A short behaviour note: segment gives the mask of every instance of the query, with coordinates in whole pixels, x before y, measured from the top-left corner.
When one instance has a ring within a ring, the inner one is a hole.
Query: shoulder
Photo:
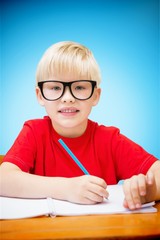
[[[50,118],[46,116],[46,117],[38,119],[34,119],[28,120],[24,123],[24,126],[27,126],[33,128],[44,128],[42,127],[46,128],[44,127],[49,127],[51,126],[51,122]]]
[[[96,135],[103,136],[103,137],[108,136],[109,138],[109,136],[111,137],[115,135],[119,135],[120,133],[120,132],[119,128],[113,126],[109,126],[101,125],[96,122],[94,122],[90,120],[89,122],[90,126],[94,131]]]
[[[49,117],[45,117],[40,119],[35,119],[29,120],[24,123],[23,130],[25,129],[27,132],[30,131],[34,133],[35,134],[39,134],[37,135],[45,133],[46,134],[47,132],[51,132],[52,126],[51,121]]]
[[[121,138],[120,129],[116,127],[112,126],[106,126],[101,124],[95,123],[97,122],[89,121],[90,129],[89,131],[92,136],[96,142],[97,143],[101,145],[108,146],[108,147],[112,145],[112,144],[116,144],[119,140]]]

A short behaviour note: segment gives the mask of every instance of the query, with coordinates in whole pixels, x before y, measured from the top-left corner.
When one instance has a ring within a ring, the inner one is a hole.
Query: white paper
[[[108,200],[104,199],[105,200],[101,203],[90,205],[83,205],[71,203],[66,201],[54,200],[54,210],[56,215],[68,216],[73,215],[83,215],[104,214],[114,214],[119,213],[117,214],[124,213],[138,213],[153,212],[157,212],[157,209],[152,206],[156,203],[155,202],[151,202],[146,204],[143,204],[142,208],[137,210],[130,210],[123,207],[124,194],[123,192],[122,185],[111,185],[107,187],[108,193],[109,191],[109,196]]]
[[[0,219],[12,219],[27,218],[31,217],[40,216],[44,215],[49,214],[49,211],[47,199],[28,199],[14,198],[0,197]]]
[[[128,213],[140,213],[155,212],[158,210],[153,207],[154,202],[149,203],[143,205],[141,209],[132,211],[127,209],[123,207],[123,202],[124,196],[123,192],[122,185],[112,185],[107,187],[109,194],[109,198],[107,201],[106,199],[101,203],[90,205],[84,205],[72,203],[65,201],[58,200],[52,199],[28,199],[12,198],[0,197],[0,219],[14,219],[34,217],[38,216],[47,215],[58,215],[63,216],[82,215],[105,214],[114,214],[119,213],[117,214]]]

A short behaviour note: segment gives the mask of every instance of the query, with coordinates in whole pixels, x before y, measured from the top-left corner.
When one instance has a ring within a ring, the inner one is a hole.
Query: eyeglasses
[[[45,99],[49,101],[53,101],[57,100],[62,97],[65,91],[66,87],[69,87],[70,92],[75,99],[81,100],[85,100],[89,99],[93,95],[94,89],[96,86],[96,81],[86,80],[81,80],[69,82],[64,82],[52,80],[46,80],[48,81],[44,81],[38,82],[38,86],[40,89],[42,95]]]

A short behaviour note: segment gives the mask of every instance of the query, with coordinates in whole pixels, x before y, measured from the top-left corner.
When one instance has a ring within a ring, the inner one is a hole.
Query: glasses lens
[[[50,100],[55,100],[57,99],[62,95],[63,91],[63,84],[59,82],[44,82],[43,87],[43,93],[45,97],[46,98]]]
[[[71,87],[72,93],[73,94],[75,98],[84,100],[90,97],[92,93],[92,83],[88,81],[78,81],[73,83],[72,83]]]

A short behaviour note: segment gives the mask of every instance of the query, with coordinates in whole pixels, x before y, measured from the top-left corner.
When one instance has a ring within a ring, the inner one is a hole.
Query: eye
[[[54,83],[47,83],[45,86],[46,90],[53,91],[61,91],[62,87],[62,86],[59,85]]]
[[[58,91],[62,89],[58,86],[52,86],[52,88],[51,89],[55,91]]]
[[[76,90],[84,90],[86,88],[84,86],[78,85],[80,86],[76,86],[75,89]]]

